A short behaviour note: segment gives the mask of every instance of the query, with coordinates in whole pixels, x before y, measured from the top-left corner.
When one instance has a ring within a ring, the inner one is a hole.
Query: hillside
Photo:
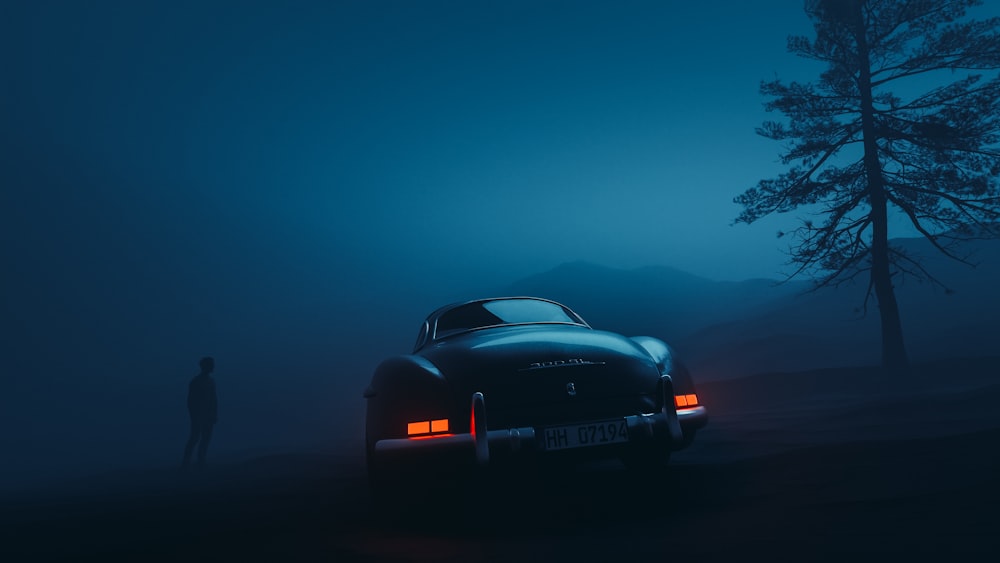
[[[516,282],[507,289],[509,293],[545,297],[564,303],[579,313],[594,327],[632,334],[654,334],[670,340],[675,340],[693,332],[730,319],[764,312],[782,298],[792,295],[806,286],[800,283],[778,284],[772,280],[759,279],[736,282],[717,282],[666,266],[652,266],[631,270],[621,270],[584,262],[574,262],[561,265],[551,270]]]
[[[663,338],[677,347],[703,379],[720,379],[767,371],[788,371],[814,368],[873,364],[879,361],[880,328],[876,303],[872,298],[864,311],[865,284],[857,283],[813,291],[809,281],[748,280],[739,282],[718,282],[666,267],[619,270],[576,261],[512,284],[510,292],[548,297],[570,305],[594,326],[630,334],[649,334]],[[903,280],[896,286],[906,341],[913,360],[929,360],[947,357],[987,355],[998,352],[995,316],[1000,310],[1000,241],[976,241],[965,248],[974,267],[945,258],[922,239],[895,239],[893,243],[907,250],[951,290],[950,294],[934,284]]]

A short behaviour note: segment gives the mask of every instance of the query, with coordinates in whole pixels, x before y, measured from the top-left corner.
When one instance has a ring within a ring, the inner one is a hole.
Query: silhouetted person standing
[[[203,468],[205,464],[205,459],[208,446],[211,439],[214,426],[217,421],[217,399],[215,382],[210,375],[214,369],[214,359],[210,357],[204,357],[199,361],[200,373],[190,381],[187,404],[191,422],[190,435],[185,448],[183,463],[184,469],[189,466],[192,453],[196,445],[198,446],[198,467]]]

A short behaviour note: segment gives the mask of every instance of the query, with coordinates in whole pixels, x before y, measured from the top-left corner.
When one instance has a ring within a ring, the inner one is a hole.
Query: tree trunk
[[[878,303],[881,323],[882,343],[882,365],[888,372],[895,373],[904,372],[909,365],[904,343],[898,305],[894,293],[894,289],[891,278],[888,243],[887,212],[886,200],[880,170],[875,174],[879,179],[873,181],[871,172],[869,172],[869,182],[873,232],[871,253],[872,261],[870,274],[872,283]]]
[[[891,276],[888,240],[888,213],[884,179],[879,158],[872,87],[869,50],[865,31],[864,16],[861,10],[863,3],[858,1],[854,30],[858,47],[859,63],[859,84],[863,133],[864,161],[868,183],[869,201],[871,208],[870,216],[873,228],[871,251],[871,282],[879,305],[882,339],[882,366],[889,373],[904,373],[909,364],[904,343],[898,305],[895,296]]]

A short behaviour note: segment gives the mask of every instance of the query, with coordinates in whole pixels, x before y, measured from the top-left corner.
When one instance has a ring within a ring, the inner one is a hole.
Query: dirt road
[[[992,364],[977,365],[945,383],[928,374],[904,386],[870,385],[872,375],[861,369],[767,376],[701,386],[707,404],[714,405],[711,423],[690,449],[678,454],[663,475],[635,475],[612,463],[548,472],[496,472],[457,487],[415,482],[412,497],[385,508],[369,499],[361,462],[349,456],[323,455],[277,456],[214,469],[204,476],[182,478],[169,472],[150,472],[129,482],[99,483],[71,494],[2,501],[0,561],[425,561],[430,562],[711,560],[950,560],[993,561],[1000,549],[1000,417],[1000,385],[993,383]]]

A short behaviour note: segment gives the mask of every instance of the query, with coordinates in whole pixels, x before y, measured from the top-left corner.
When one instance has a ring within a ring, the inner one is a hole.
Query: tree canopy
[[[827,65],[814,83],[764,81],[761,87],[766,109],[784,114],[785,120],[764,122],[757,133],[785,144],[781,160],[788,168],[776,178],[766,179],[734,199],[744,208],[735,221],[751,223],[767,215],[806,208],[819,220],[806,219],[792,232],[791,277],[803,273],[817,274],[818,285],[836,285],[868,273],[868,296],[874,291],[882,318],[883,362],[887,367],[906,367],[907,361],[891,278],[905,274],[937,281],[916,258],[888,244],[889,214],[899,213],[938,250],[955,259],[967,261],[959,243],[971,238],[1000,236],[1000,75],[1000,18],[974,20],[966,12],[981,0],[807,0],[805,8],[814,25],[815,37],[789,37],[788,51]]]

